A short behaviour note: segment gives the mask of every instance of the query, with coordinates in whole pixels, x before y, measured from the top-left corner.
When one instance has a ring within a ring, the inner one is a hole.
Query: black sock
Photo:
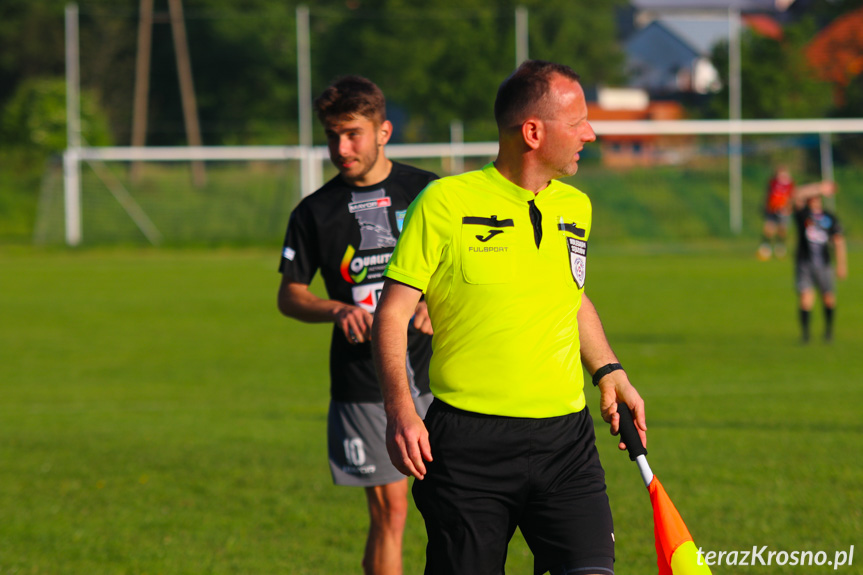
[[[802,337],[804,341],[808,341],[809,337],[810,310],[799,309],[799,316],[802,332]]]
[[[825,306],[824,310],[825,318],[825,339],[831,339],[832,337],[833,326],[834,312],[834,308]]]

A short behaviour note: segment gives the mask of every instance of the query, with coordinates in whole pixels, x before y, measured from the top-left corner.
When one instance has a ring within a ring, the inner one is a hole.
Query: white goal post
[[[67,245],[76,246],[82,241],[80,164],[85,162],[95,167],[106,161],[217,161],[292,160],[300,162],[302,195],[308,195],[323,183],[323,167],[329,155],[326,146],[261,146],[87,147],[69,147],[64,154],[64,185],[65,237]],[[704,135],[729,136],[729,158],[741,158],[740,144],[734,145],[734,136],[816,134],[821,138],[821,175],[823,179],[833,179],[833,169],[831,135],[846,133],[863,133],[863,119],[805,119],[801,120],[737,120],[617,121],[599,121],[591,123],[598,137],[609,135]],[[449,143],[414,144],[392,144],[387,146],[387,155],[392,158],[450,158],[457,162],[469,157],[495,157],[498,149],[497,142],[464,143],[456,141]],[[740,187],[741,161],[729,163],[729,223],[732,231],[740,232],[742,219],[742,193]],[[147,236],[147,215],[137,211],[135,205],[123,206]],[[117,200],[124,202],[118,189]]]

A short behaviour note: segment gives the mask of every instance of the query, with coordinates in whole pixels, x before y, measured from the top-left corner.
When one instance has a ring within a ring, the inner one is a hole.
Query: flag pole
[[[710,575],[711,571],[700,555],[688,530],[679,513],[669,498],[658,478],[654,476],[646,460],[647,451],[642,442],[634,423],[632,414],[626,404],[618,403],[617,410],[620,417],[619,423],[621,441],[625,444],[631,460],[637,463],[643,480],[648,489],[653,510],[655,543],[657,554],[658,575]]]
[[[626,404],[619,403],[617,409],[620,418],[619,425],[621,441],[626,445],[631,460],[636,462],[646,487],[648,487],[653,479],[654,475],[646,459],[647,451],[643,445],[640,437],[634,424],[633,417],[631,412]]]

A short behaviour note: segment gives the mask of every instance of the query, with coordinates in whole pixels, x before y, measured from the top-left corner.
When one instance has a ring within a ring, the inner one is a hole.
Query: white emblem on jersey
[[[808,241],[814,244],[822,245],[829,243],[829,235],[827,231],[818,226],[813,224],[806,227],[805,232]]]
[[[296,254],[295,250],[289,247],[285,247],[283,251],[283,255],[284,259],[291,261],[295,260],[294,259]]]
[[[388,208],[392,205],[391,197],[386,196],[386,189],[381,189],[369,192],[352,192],[352,201],[349,205],[349,212],[354,214],[360,228],[361,236],[359,251],[395,246],[396,239],[391,230]]]
[[[572,276],[579,289],[584,287],[586,276],[586,258],[587,242],[573,238],[567,237],[567,243],[569,248],[570,264]]]
[[[383,282],[376,282],[367,284],[357,285],[352,287],[352,294],[354,301],[357,306],[361,307],[370,313],[374,313],[383,287]]]

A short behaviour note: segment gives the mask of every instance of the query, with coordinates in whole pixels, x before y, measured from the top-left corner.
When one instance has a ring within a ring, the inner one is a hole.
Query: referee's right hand
[[[428,432],[423,421],[417,413],[414,405],[411,401],[409,406],[405,406],[398,409],[387,409],[386,445],[392,463],[404,475],[413,476],[420,480],[424,478],[427,471],[425,463],[432,461],[432,457]]]

